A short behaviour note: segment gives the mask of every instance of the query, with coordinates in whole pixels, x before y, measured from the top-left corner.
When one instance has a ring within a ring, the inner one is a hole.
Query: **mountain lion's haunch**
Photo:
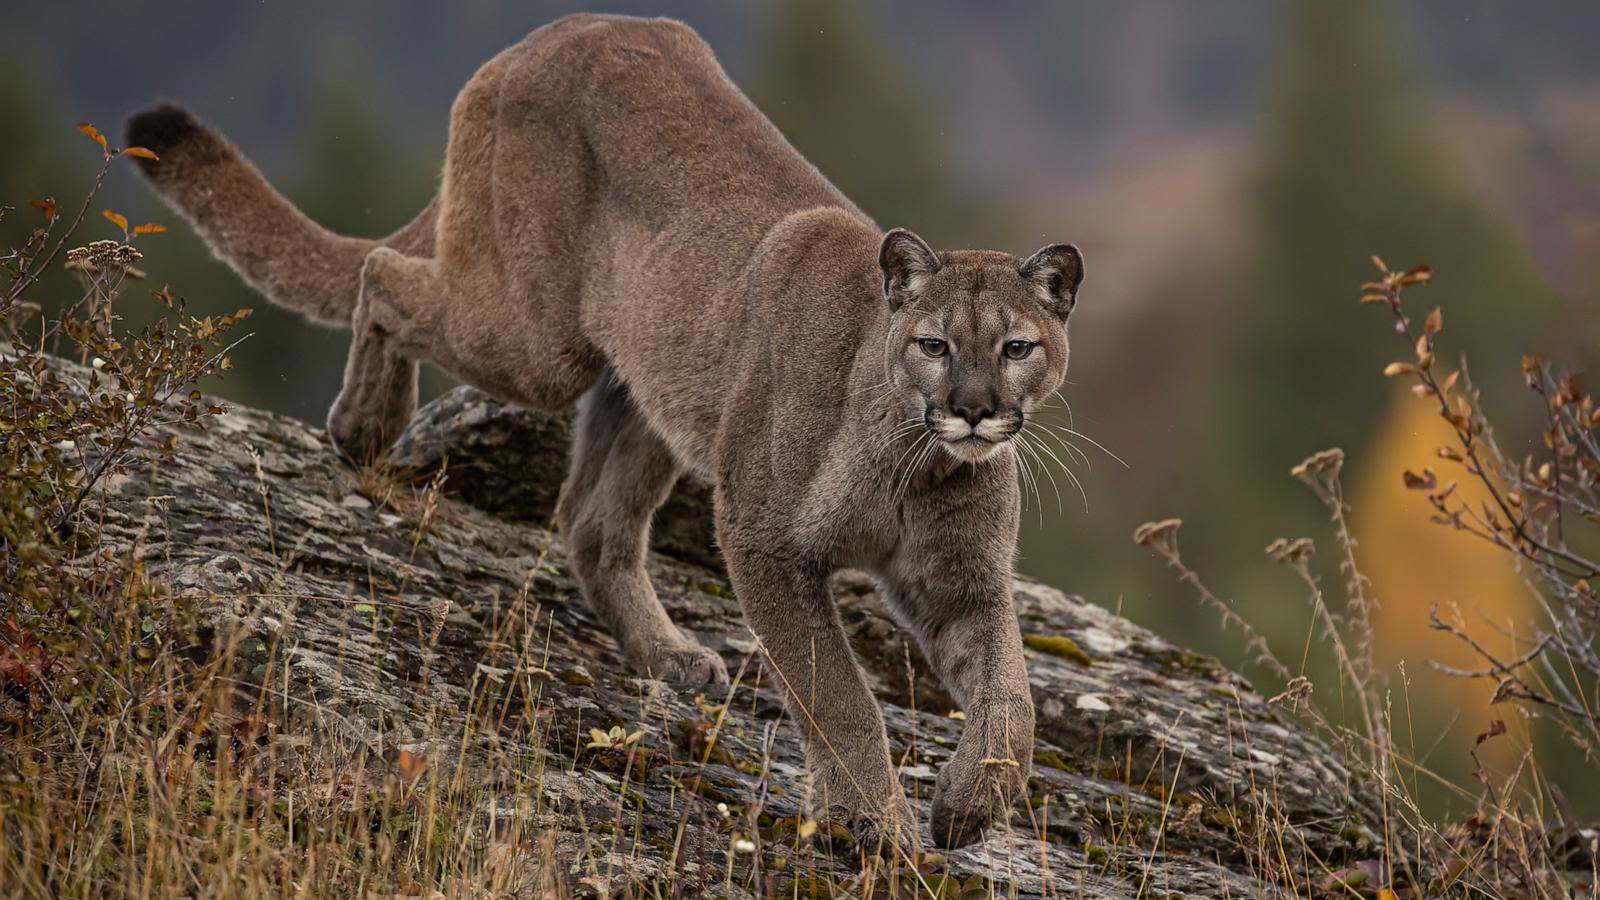
[[[131,119],[127,139],[161,155],[141,163],[151,182],[227,262],[275,302],[354,329],[342,390],[328,418],[331,438],[351,458],[382,454],[414,411],[418,359],[507,400],[550,409],[578,403],[578,435],[558,520],[585,595],[641,670],[681,684],[725,684],[725,662],[675,627],[656,597],[643,565],[649,520],[683,469],[714,482],[719,540],[733,586],[769,671],[787,690],[792,717],[803,728],[819,811],[849,820],[861,840],[917,841],[889,753],[878,707],[856,663],[826,586],[833,571],[850,566],[873,574],[967,716],[959,749],[938,775],[931,836],[941,847],[968,844],[1009,807],[1029,772],[1034,717],[1010,587],[1020,505],[1013,437],[1063,380],[1069,352],[1065,324],[1084,271],[1076,248],[1054,243],[1024,260],[994,251],[934,251],[907,230],[881,231],[802,157],[727,78],[704,41],[680,22],[580,14],[543,27],[481,68],[455,101],[440,193],[414,222],[384,240],[357,240],[325,232],[274,191],[232,145],[177,106],[158,106]]]

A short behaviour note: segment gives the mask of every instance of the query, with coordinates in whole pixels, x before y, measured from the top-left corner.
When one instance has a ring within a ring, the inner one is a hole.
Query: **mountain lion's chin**
[[[993,455],[999,449],[1003,442],[992,442],[973,435],[955,441],[943,440],[942,443],[946,451],[959,460],[966,462],[978,462],[986,459]]]

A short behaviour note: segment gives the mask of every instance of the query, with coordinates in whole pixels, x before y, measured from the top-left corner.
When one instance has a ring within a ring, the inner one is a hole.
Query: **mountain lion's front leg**
[[[978,841],[992,821],[1006,817],[1027,779],[1032,759],[1034,717],[1018,623],[1013,605],[1011,559],[1004,540],[985,541],[968,531],[964,541],[915,542],[905,549],[888,580],[889,599],[904,620],[912,626],[922,650],[965,713],[965,727],[956,752],[938,774],[931,820],[933,842],[947,849]]]
[[[792,718],[803,731],[818,813],[847,822],[862,850],[887,856],[910,851],[917,845],[916,827],[889,756],[880,708],[852,654],[822,572],[803,572],[795,556],[775,552],[775,547],[752,551],[741,538],[727,534],[719,515],[719,530],[732,585],[748,622],[759,641],[764,664],[784,696]]]

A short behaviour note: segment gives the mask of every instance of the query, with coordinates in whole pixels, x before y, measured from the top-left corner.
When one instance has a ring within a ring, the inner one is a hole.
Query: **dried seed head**
[[[1278,705],[1286,704],[1294,708],[1298,707],[1301,702],[1308,700],[1313,692],[1313,684],[1309,679],[1303,676],[1298,676],[1293,678],[1288,682],[1284,691],[1268,700],[1269,704]]]
[[[1183,522],[1177,518],[1170,518],[1160,521],[1143,523],[1135,529],[1133,539],[1136,544],[1154,549],[1161,553],[1171,555],[1176,553],[1176,535]]]
[[[1314,454],[1291,469],[1291,475],[1302,480],[1325,477],[1336,477],[1342,468],[1344,456],[1341,448],[1331,448]]]
[[[1284,538],[1278,538],[1265,548],[1265,552],[1273,559],[1281,564],[1293,566],[1301,566],[1307,563],[1314,552],[1314,542],[1308,538],[1302,537],[1291,540]]]
[[[70,249],[67,254],[68,258],[67,269],[91,274],[102,273],[113,273],[125,271],[142,259],[142,253],[134,247],[114,240],[101,240],[92,242],[87,246]]]

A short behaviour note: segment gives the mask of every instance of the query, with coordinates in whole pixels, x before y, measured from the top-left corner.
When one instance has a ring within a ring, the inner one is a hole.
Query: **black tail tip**
[[[187,110],[173,103],[163,102],[135,114],[128,120],[126,128],[126,145],[144,147],[163,157],[204,130],[204,126]],[[157,161],[137,157],[140,167],[148,174],[153,174],[159,165]]]

